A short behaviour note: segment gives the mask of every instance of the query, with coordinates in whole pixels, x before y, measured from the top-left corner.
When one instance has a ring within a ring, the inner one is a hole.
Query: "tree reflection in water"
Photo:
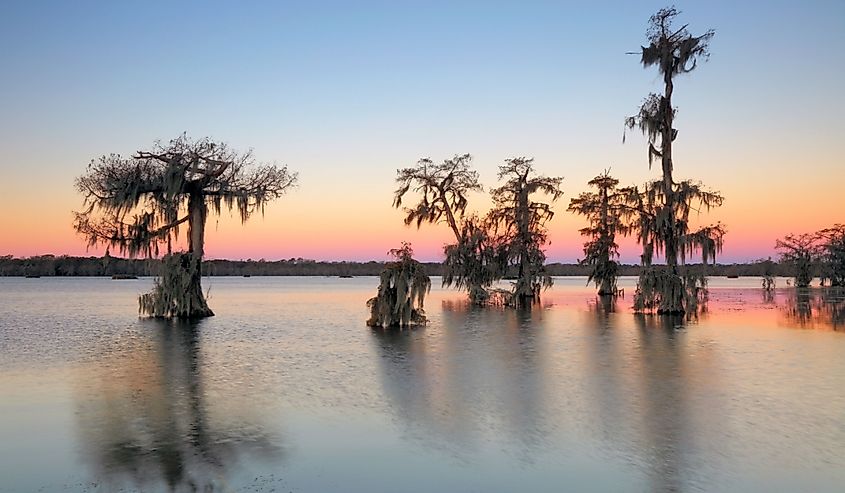
[[[84,395],[78,404],[78,425],[86,457],[92,468],[92,476],[109,491],[127,487],[145,490],[166,488],[172,491],[213,491],[230,489],[230,476],[245,455],[250,459],[276,461],[282,458],[282,451],[276,439],[254,424],[246,423],[231,415],[211,415],[203,382],[202,352],[200,342],[200,322],[182,322],[151,319],[143,321],[139,337],[125,341],[99,359],[94,371],[80,385]],[[224,413],[230,412],[232,403],[225,401],[221,407]]]
[[[691,383],[686,371],[683,337],[686,320],[683,315],[652,315],[634,314],[634,320],[640,334],[641,363],[643,367],[642,392],[645,407],[642,412],[649,418],[644,421],[645,440],[648,445],[646,456],[649,462],[649,476],[651,480],[651,491],[685,491],[685,484],[692,478],[686,477],[691,470],[687,464],[685,455],[691,447],[689,415],[687,394]]]
[[[440,449],[447,448],[455,458],[467,458],[489,446],[489,441],[504,441],[507,454],[523,462],[531,462],[537,449],[548,435],[550,420],[543,399],[544,347],[537,340],[544,327],[541,307],[525,310],[481,308],[462,301],[444,301],[441,321],[436,325],[409,331],[374,330],[373,334],[379,355],[383,388],[397,417],[412,437]]]
[[[845,330],[845,288],[839,287],[823,287],[819,288],[794,288],[786,291],[786,303],[782,310],[788,320],[802,328],[827,328],[835,330]]]
[[[764,305],[776,305],[776,295],[774,289],[762,289],[762,301]]]
[[[710,296],[710,311],[695,317],[631,314],[629,301],[583,295],[556,298],[560,309],[525,312],[471,308],[460,302],[443,302],[443,310],[426,329],[409,332],[374,332],[384,394],[395,418],[410,435],[439,450],[455,451],[496,471],[512,458],[535,464],[554,463],[559,477],[586,469],[593,459],[605,466],[608,478],[623,477],[637,491],[700,491],[741,489],[722,471],[765,466],[771,458],[782,459],[765,447],[787,450],[805,446],[790,427],[793,420],[770,415],[771,409],[788,409],[793,404],[784,398],[793,382],[785,364],[760,375],[757,368],[768,362],[757,359],[781,348],[780,334],[772,333],[773,343],[764,334],[771,332],[781,311],[792,305],[798,315],[798,300],[786,301],[787,290],[777,290],[776,306],[767,305],[756,290],[715,288]],[[811,319],[827,327],[841,325],[844,297],[827,290],[814,290],[810,295]],[[741,457],[750,465],[732,464],[730,457]],[[547,478],[538,473],[537,484],[545,487]],[[814,395],[829,395],[827,388]]]
[[[647,491],[679,491],[696,490],[705,480],[695,466],[693,458],[697,452],[696,434],[713,432],[720,426],[711,419],[695,413],[692,400],[698,399],[714,403],[718,378],[712,366],[712,356],[705,347],[691,347],[686,338],[686,325],[695,322],[682,315],[631,314],[620,308],[623,301],[607,297],[596,297],[582,317],[587,330],[584,373],[589,385],[592,414],[584,425],[593,427],[592,433],[602,441],[606,453],[610,456],[622,456],[642,470],[648,483]]]
[[[599,321],[607,321],[609,314],[618,312],[617,311],[619,300],[617,296],[596,296],[594,302],[589,305],[590,309],[590,312],[594,314]]]
[[[523,462],[533,462],[533,454],[547,445],[546,441],[557,423],[554,417],[553,405],[546,399],[550,377],[546,359],[549,345],[545,338],[544,304],[535,304],[534,306],[506,311],[506,328],[501,334],[503,341],[495,346],[498,350],[494,357],[507,363],[501,383],[501,397],[504,422],[512,440],[523,445],[519,457]]]

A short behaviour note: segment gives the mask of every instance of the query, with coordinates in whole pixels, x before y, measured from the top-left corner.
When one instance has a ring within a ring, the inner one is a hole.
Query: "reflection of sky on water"
[[[0,491],[55,489],[109,491],[123,487],[152,491],[176,489],[323,491],[429,491],[433,490],[620,491],[837,491],[845,479],[845,431],[840,424],[845,412],[845,341],[841,329],[842,297],[832,290],[780,288],[767,298],[755,280],[714,280],[707,311],[692,319],[630,314],[631,279],[622,279],[628,297],[614,302],[596,297],[581,279],[561,279],[532,311],[468,307],[460,294],[435,288],[425,305],[432,321],[426,328],[402,331],[373,331],[362,324],[377,279],[213,279],[215,317],[187,327],[134,318],[134,291],[145,291],[147,280],[128,285],[105,280],[46,280],[36,287],[0,279],[0,340],[0,416],[0,436],[12,438],[0,442]]]

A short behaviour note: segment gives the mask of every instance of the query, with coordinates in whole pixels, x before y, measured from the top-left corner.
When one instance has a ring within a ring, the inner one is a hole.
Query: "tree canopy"
[[[420,196],[419,202],[411,207],[404,207],[406,214],[405,225],[416,223],[418,228],[424,223],[435,223],[445,220],[457,239],[461,234],[458,220],[464,213],[468,204],[467,193],[474,191],[484,191],[478,180],[478,173],[469,167],[473,158],[468,154],[457,155],[438,164],[433,163],[429,158],[420,159],[415,167],[397,170],[397,182],[399,186],[394,194],[394,207],[398,208],[403,207],[403,199],[411,189]]]
[[[251,152],[239,153],[225,144],[206,138],[192,140],[184,134],[166,143],[156,142],[150,151],[140,151],[129,157],[111,153],[91,161],[85,174],[77,179],[76,187],[84,197],[83,211],[75,213],[75,229],[87,239],[90,247],[103,242],[131,256],[158,256],[161,246],[178,237],[182,225],[191,220],[188,210],[191,197],[200,197],[204,206],[219,214],[223,209],[236,210],[243,222],[257,211],[262,211],[265,203],[282,195],[296,183],[297,175],[284,167],[257,163]]]

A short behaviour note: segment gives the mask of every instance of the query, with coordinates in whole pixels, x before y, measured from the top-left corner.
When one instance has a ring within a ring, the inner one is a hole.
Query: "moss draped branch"
[[[517,278],[512,295],[513,304],[520,306],[528,306],[539,299],[540,291],[552,285],[552,280],[545,269],[545,255],[543,248],[548,241],[545,224],[555,216],[551,204],[532,200],[531,196],[538,193],[548,195],[552,203],[559,199],[563,194],[560,188],[563,178],[536,175],[533,164],[533,158],[515,157],[506,160],[504,165],[500,166],[498,177],[506,182],[490,192],[495,204],[487,216],[494,232],[502,236],[502,243],[508,262],[517,267]]]
[[[656,66],[663,80],[663,92],[650,94],[645,98],[636,114],[625,119],[625,130],[638,128],[647,139],[647,156],[650,169],[655,159],[661,163],[662,178],[646,184],[642,189],[631,187],[625,191],[629,208],[627,214],[643,248],[642,262],[647,268],[640,280],[634,306],[639,309],[655,308],[662,313],[682,313],[698,305],[699,294],[704,292],[704,275],[680,277],[678,263],[684,263],[687,256],[701,251],[703,263],[713,262],[722,247],[725,228],[720,223],[695,230],[690,230],[689,217],[692,211],[698,212],[720,206],[724,199],[719,193],[704,189],[700,183],[689,181],[675,182],[674,177],[673,144],[679,134],[673,125],[677,110],[672,103],[676,75],[693,72],[699,59],[706,60],[709,56],[709,42],[715,34],[712,29],[699,36],[690,35],[685,24],[676,30],[671,23],[680,13],[673,7],[661,9],[651,17],[646,35],[650,43],[638,52],[644,68]],[[665,269],[651,268],[655,253],[664,255],[667,265]]]
[[[89,245],[105,244],[131,256],[159,256],[161,244],[167,244],[163,275],[157,282],[153,292],[143,296],[140,301],[141,311],[155,316],[172,317],[208,316],[213,314],[206,304],[201,288],[202,264],[204,252],[204,231],[209,209],[219,215],[223,210],[236,211],[243,222],[256,212],[263,212],[266,202],[279,197],[296,184],[297,175],[284,167],[256,163],[251,152],[239,153],[226,145],[206,138],[193,141],[184,134],[166,143],[156,142],[150,150],[140,150],[127,159],[118,154],[109,154],[91,162],[85,174],[77,179],[76,186],[84,197],[82,210],[74,213],[74,228],[86,238]],[[181,225],[187,223],[187,252],[180,254],[171,253],[171,243],[179,238]]]
[[[195,141],[183,135],[166,143],[157,142],[151,151],[139,151],[127,158],[117,154],[109,154],[91,162],[85,174],[77,179],[76,186],[84,198],[82,211],[75,213],[74,227],[92,246],[101,243],[110,245],[131,256],[158,254],[159,245],[179,235],[179,226],[190,218],[179,216],[186,211],[188,199],[192,194],[200,196],[205,204],[218,214],[225,210],[236,211],[243,222],[256,212],[263,212],[265,203],[280,196],[296,184],[297,175],[284,167],[256,163],[251,152],[239,153],[225,145],[206,138]]]

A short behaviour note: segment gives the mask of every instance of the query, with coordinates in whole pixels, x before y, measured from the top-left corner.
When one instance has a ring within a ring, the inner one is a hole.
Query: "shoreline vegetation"
[[[161,267],[161,259],[137,259],[106,256],[99,257],[91,256],[47,255],[17,258],[10,255],[0,256],[0,277],[23,277],[28,276],[61,277],[159,276]],[[242,260],[210,259],[204,261],[204,276],[330,276],[334,277],[379,276],[390,261],[321,261],[299,258],[276,260]],[[792,277],[795,269],[791,264],[772,262],[771,268],[754,261],[754,263],[707,264],[707,275],[715,277],[764,277],[769,269],[774,277]],[[548,274],[555,277],[588,276],[592,269],[591,265],[556,263],[544,264]],[[446,270],[443,262],[421,262],[429,276],[442,276]],[[634,264],[619,264],[618,276],[639,276],[643,266]],[[702,264],[685,264],[684,268],[694,271],[701,269]]]

